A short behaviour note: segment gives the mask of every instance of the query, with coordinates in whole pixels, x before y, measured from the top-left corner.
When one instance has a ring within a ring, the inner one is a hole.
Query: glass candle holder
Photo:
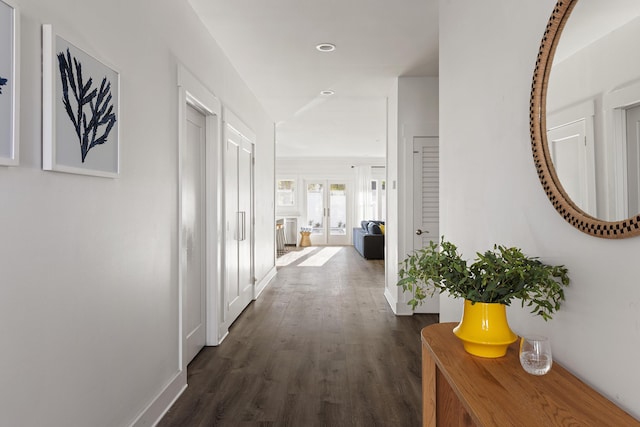
[[[536,335],[530,335],[521,337],[519,356],[521,365],[527,373],[534,375],[544,375],[551,369],[552,363],[552,355],[550,343],[547,337]]]

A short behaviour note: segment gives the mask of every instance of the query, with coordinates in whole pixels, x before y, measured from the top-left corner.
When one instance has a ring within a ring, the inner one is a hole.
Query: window
[[[370,188],[368,194],[368,210],[370,219],[379,220],[384,220],[386,217],[386,181],[374,179],[370,181]]]
[[[307,225],[312,228],[312,234],[324,234],[324,218],[325,214],[324,195],[324,185],[321,183],[309,183],[307,186]]]
[[[296,195],[295,191],[296,187],[296,181],[292,179],[281,179],[277,180],[276,191],[276,202],[278,207],[292,207],[296,205]]]

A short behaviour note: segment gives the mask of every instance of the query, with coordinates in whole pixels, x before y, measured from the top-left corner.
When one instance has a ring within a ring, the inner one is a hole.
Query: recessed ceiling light
[[[320,95],[325,96],[330,96],[335,94],[336,93],[332,90],[324,90],[320,92]]]
[[[336,46],[334,44],[330,43],[320,43],[322,44],[318,44],[316,47],[317,50],[323,52],[330,52],[335,50],[336,48]]]

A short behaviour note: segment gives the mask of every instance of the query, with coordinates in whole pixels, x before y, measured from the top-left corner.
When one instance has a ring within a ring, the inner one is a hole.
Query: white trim
[[[277,269],[275,266],[256,284],[255,288],[253,300],[256,300],[276,276],[277,274]]]
[[[13,63],[13,68],[10,75],[12,91],[12,98],[11,102],[12,106],[11,128],[11,155],[8,157],[0,157],[0,165],[9,166],[17,166],[19,163],[19,153],[20,141],[19,137],[20,123],[19,119],[20,115],[20,17],[19,8],[15,5],[13,1],[7,0],[0,0],[14,10],[12,15],[13,33],[13,43],[12,47]]]
[[[54,108],[54,99],[52,87],[54,87],[53,68],[53,30],[51,25],[46,24],[42,26],[42,43],[43,47],[42,54],[42,77],[43,81],[42,100],[42,134],[43,141],[47,138],[51,138],[55,131],[53,114]],[[53,166],[52,162],[54,149],[52,144],[42,144],[42,168],[46,170],[51,170]]]
[[[609,220],[618,220],[630,217],[628,214],[627,169],[626,146],[626,124],[625,109],[640,103],[640,82],[635,82],[627,86],[617,89],[603,95],[604,126],[605,132],[605,143],[608,148],[604,151],[608,155],[612,152],[612,158],[606,159],[608,183],[608,187],[614,197],[608,208],[609,212]]]
[[[184,88],[187,93],[188,98],[190,102],[206,112],[209,115],[216,115],[221,116],[221,104],[217,97],[189,72],[186,68],[179,64],[178,63],[177,78],[179,87]]]
[[[219,324],[219,309],[222,278],[222,269],[221,242],[218,231],[222,228],[221,201],[222,184],[221,169],[221,154],[222,128],[221,124],[222,108],[220,101],[184,67],[178,64],[177,76],[179,93],[178,118],[179,141],[178,148],[178,174],[179,178],[178,193],[178,247],[182,248],[183,243],[180,228],[182,221],[181,211],[182,165],[182,148],[186,140],[186,115],[187,105],[191,105],[205,115],[206,123],[206,144],[205,207],[206,213],[205,231],[206,264],[206,345],[218,345],[221,340],[218,332]],[[179,300],[180,368],[186,369],[183,357],[186,337],[183,330],[184,323],[182,306],[183,302],[182,297],[184,286],[182,282],[183,254],[180,248],[178,257],[179,285]]]
[[[398,301],[393,293],[388,287],[385,287],[384,295],[391,308],[395,315],[413,315],[413,312],[410,307],[407,303]]]
[[[238,134],[243,138],[253,145],[255,145],[256,140],[256,136],[254,132],[247,126],[244,123],[240,118],[229,109],[225,107],[222,114],[223,121],[225,125]]]
[[[221,337],[219,343],[220,345],[229,334],[228,329],[227,329],[223,331],[225,332],[223,333],[221,333]]]
[[[149,404],[130,425],[130,427],[140,427],[153,426],[157,425],[162,418],[175,402],[182,394],[187,387],[187,378],[186,369],[176,373],[172,379]]]
[[[595,115],[595,100],[589,100],[575,105],[551,112],[547,112],[547,130],[551,129],[574,122],[587,117],[591,117]]]

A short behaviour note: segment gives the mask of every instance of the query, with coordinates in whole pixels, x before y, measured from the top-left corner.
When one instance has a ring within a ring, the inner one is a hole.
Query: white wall
[[[440,127],[441,149],[441,233],[458,245],[466,258],[473,258],[475,251],[484,251],[495,243],[522,247],[525,253],[541,257],[545,262],[567,265],[572,281],[561,310],[547,323],[531,316],[516,304],[508,310],[510,324],[517,333],[536,331],[551,336],[555,359],[571,371],[636,417],[640,417],[640,372],[637,368],[637,356],[640,352],[640,289],[637,278],[637,255],[640,251],[640,239],[606,240],[589,236],[572,227],[558,215],[544,194],[536,174],[530,147],[528,105],[534,65],[542,34],[555,2],[551,0],[536,1],[488,0],[481,2],[458,0],[440,0]],[[462,301],[441,297],[441,321],[460,321]]]
[[[550,82],[547,104],[547,109],[552,112],[556,110],[586,99],[597,99],[597,96],[639,80],[640,74],[640,57],[630,54],[636,47],[636,42],[640,34],[640,16],[612,32],[586,46],[560,62],[554,62]],[[571,26],[573,22],[570,17],[567,26]],[[590,6],[587,2],[584,7]],[[560,44],[564,41],[561,37]]]
[[[294,175],[323,176],[327,178],[347,176],[355,176],[354,166],[384,166],[385,162],[385,158],[373,157],[347,157],[325,158],[320,157],[310,158],[299,157],[301,158],[279,157],[276,160],[276,167],[278,175]]]
[[[413,251],[413,180],[413,138],[420,136],[438,136],[438,77],[398,77],[396,90],[390,104],[389,115],[388,168],[388,223],[384,230],[387,236],[386,268],[387,266],[385,296],[396,314],[412,314],[411,310],[407,303],[411,296],[403,294],[396,284],[398,280],[398,263]],[[396,188],[392,187],[396,180]]]
[[[273,244],[273,125],[185,1],[162,0],[115,1],[14,0],[21,11],[21,158],[19,167],[0,167],[1,280],[0,323],[3,350],[0,355],[0,426],[125,426],[131,424],[178,373],[178,332],[177,213],[178,95],[176,71],[179,62],[192,72],[257,134],[256,157],[256,209],[258,213],[256,271],[258,278],[274,265]],[[41,24],[48,23],[80,47],[104,59],[121,73],[120,115],[121,175],[117,180],[41,171]]]
[[[415,137],[435,137],[439,136],[438,123],[439,119],[438,102],[438,89],[439,81],[437,77],[402,77],[398,79],[399,91],[398,119],[399,125],[398,141],[400,141],[398,149],[399,163],[401,172],[399,176],[401,184],[399,191],[399,206],[403,207],[399,226],[401,230],[399,240],[398,253],[400,260],[413,251],[413,199],[414,195],[413,188],[414,175],[413,166],[413,141]]]

